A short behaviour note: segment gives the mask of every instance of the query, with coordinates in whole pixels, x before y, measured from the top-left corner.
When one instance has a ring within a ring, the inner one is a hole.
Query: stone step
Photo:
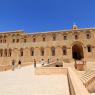
[[[95,71],[94,73],[87,75],[83,77],[83,76],[80,78],[83,83],[85,84],[91,79],[95,76]]]

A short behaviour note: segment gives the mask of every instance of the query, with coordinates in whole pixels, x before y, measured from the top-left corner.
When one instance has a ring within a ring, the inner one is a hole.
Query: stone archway
[[[81,44],[76,43],[76,45],[75,43],[72,47],[72,57],[77,60],[82,60],[80,59],[84,58],[83,48]]]

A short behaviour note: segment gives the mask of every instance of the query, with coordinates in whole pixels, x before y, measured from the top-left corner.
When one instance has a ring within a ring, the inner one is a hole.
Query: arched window
[[[31,48],[30,51],[30,55],[33,56],[34,56],[34,48]]]
[[[67,35],[64,35],[63,38],[65,40],[67,40]]]
[[[36,42],[36,38],[33,38],[33,42]]]
[[[24,43],[26,43],[26,39],[24,39]]]
[[[64,46],[62,47],[63,55],[67,55],[67,50],[66,46]]]
[[[2,43],[2,35],[0,35],[0,43]]]
[[[0,43],[2,43],[2,39],[0,39]]]
[[[43,41],[45,41],[45,37],[43,37]]]
[[[20,56],[23,56],[23,48],[21,48],[20,51]]]
[[[2,35],[0,35],[0,40],[2,37]]]
[[[41,56],[44,56],[44,48],[42,46],[41,51]]]
[[[17,39],[16,41],[18,44],[19,40],[19,39]]]
[[[91,45],[88,45],[87,48],[88,52],[92,52],[92,48]]]
[[[4,39],[3,42],[6,43],[6,39]]]
[[[3,55],[3,49],[0,49],[0,57],[4,56]]]
[[[9,57],[12,55],[12,51],[13,50],[9,49]]]
[[[78,35],[76,33],[75,35],[75,39],[77,40],[78,39]]]
[[[5,49],[4,52],[4,56],[7,57],[7,49]]]
[[[5,38],[8,36],[4,35],[4,39]]]
[[[89,39],[91,38],[91,33],[89,32],[86,33],[86,38]]]
[[[16,36],[14,35],[16,34],[12,34],[12,37]]]
[[[13,44],[15,41],[15,39],[13,39]]]
[[[53,37],[53,41],[57,40],[56,39],[56,35],[54,33]]]
[[[55,56],[55,47],[52,47],[51,50],[52,56]]]

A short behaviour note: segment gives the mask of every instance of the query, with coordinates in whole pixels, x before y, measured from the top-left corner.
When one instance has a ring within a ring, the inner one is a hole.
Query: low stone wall
[[[38,75],[44,75],[57,74],[63,74],[67,75],[67,68],[59,67],[39,67],[41,68],[36,68],[35,70],[35,74]]]
[[[7,71],[13,68],[12,67],[11,65],[0,65],[0,72],[5,71]],[[33,64],[30,62],[28,62],[21,65],[23,67],[28,66]],[[18,67],[17,63],[15,66],[16,67]]]
[[[90,95],[90,94],[87,90],[83,84],[74,71],[70,68],[56,67],[39,67],[41,68],[36,68],[35,70],[35,74],[38,75],[45,75],[58,74],[63,74],[67,75],[69,88],[70,94],[71,95]]]
[[[11,69],[11,65],[1,65],[0,67],[0,71],[6,71]]]
[[[22,63],[22,67],[28,66],[34,64],[31,62],[27,62],[23,64]]]
[[[67,75],[68,79],[69,89],[71,94],[69,95],[91,95],[89,93],[81,81],[75,73],[71,68],[68,68],[68,72]]]

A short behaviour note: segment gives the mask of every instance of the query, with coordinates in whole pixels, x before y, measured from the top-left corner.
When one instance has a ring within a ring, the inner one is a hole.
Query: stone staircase
[[[87,62],[86,65],[86,69],[89,70],[95,70],[95,62]]]
[[[83,74],[82,75],[80,78],[80,79],[83,83],[90,93],[95,93],[95,70],[88,70]]]

